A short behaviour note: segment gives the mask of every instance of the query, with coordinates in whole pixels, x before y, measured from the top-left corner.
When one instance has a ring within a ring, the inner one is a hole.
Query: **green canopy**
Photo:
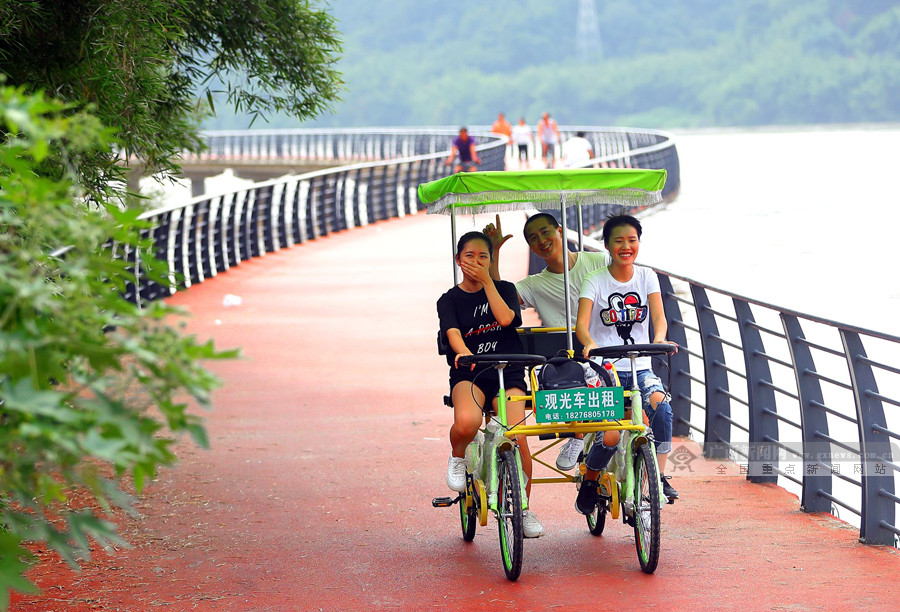
[[[658,169],[587,169],[556,170],[462,172],[432,182],[420,184],[418,188],[419,199],[427,205],[427,214],[450,213],[452,208],[474,214],[521,209],[525,206],[547,209],[559,209],[564,201],[566,206],[592,204],[617,204],[629,206],[644,206],[658,203],[662,200],[661,192],[666,180],[666,171]]]

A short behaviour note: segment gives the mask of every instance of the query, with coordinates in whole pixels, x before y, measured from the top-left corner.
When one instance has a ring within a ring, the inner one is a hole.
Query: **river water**
[[[741,295],[827,319],[900,336],[900,284],[898,280],[900,213],[896,180],[900,126],[876,128],[675,134],[681,166],[681,188],[677,201],[643,219],[644,231],[639,261]]]

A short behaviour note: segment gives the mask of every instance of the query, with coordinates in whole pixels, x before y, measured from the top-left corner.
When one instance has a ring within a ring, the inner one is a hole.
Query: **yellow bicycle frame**
[[[634,413],[629,421],[622,420],[585,422],[577,422],[547,423],[531,425],[520,424],[512,427],[503,434],[507,437],[511,437],[519,435],[528,436],[536,436],[550,434],[573,433],[580,433],[584,434],[611,431],[631,431],[643,433],[646,428],[642,421],[636,422]],[[531,483],[548,483],[571,482],[575,481],[576,477],[568,474],[542,460],[539,456],[558,444],[563,439],[559,438],[556,441],[531,454],[532,460],[537,462],[561,476],[555,477],[532,478]],[[532,368],[530,374],[531,387],[532,391],[530,395],[516,396],[507,396],[507,402],[532,401],[532,407],[536,406],[536,392],[538,388],[536,373],[537,368]],[[629,398],[631,394],[631,390],[624,390],[624,397]],[[546,328],[547,331],[565,330],[565,328]],[[617,374],[613,368],[614,379],[619,382]],[[635,440],[635,445],[641,445],[640,440]]]

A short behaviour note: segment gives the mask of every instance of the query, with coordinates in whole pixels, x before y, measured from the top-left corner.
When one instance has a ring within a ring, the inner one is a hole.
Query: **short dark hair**
[[[463,235],[458,241],[457,245],[456,256],[459,257],[463,249],[467,243],[473,240],[482,240],[487,246],[491,260],[493,260],[493,245],[489,237],[481,231],[470,231]]]
[[[543,219],[547,220],[550,225],[555,228],[559,228],[560,226],[558,221],[552,214],[546,213],[538,213],[528,218],[523,228],[523,234],[526,240],[528,239],[528,226],[533,222],[539,221]]]
[[[578,131],[576,134],[577,137],[585,138],[586,134],[586,132],[582,131]]]
[[[618,227],[628,225],[634,227],[640,240],[642,233],[642,225],[634,216],[623,214],[614,215],[609,216],[603,225],[602,234],[604,244],[608,246],[613,230]]]

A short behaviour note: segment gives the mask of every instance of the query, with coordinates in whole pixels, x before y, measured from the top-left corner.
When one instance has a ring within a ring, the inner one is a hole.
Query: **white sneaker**
[[[563,446],[560,451],[556,461],[556,466],[559,470],[566,471],[572,470],[575,466],[580,455],[584,448],[584,440],[577,438],[570,438]]]
[[[460,458],[451,456],[449,461],[447,475],[447,484],[450,489],[454,491],[461,492],[465,491],[466,487],[466,460],[464,457]]]
[[[538,538],[544,535],[544,529],[534,513],[528,509],[523,512],[523,534],[525,538]]]

